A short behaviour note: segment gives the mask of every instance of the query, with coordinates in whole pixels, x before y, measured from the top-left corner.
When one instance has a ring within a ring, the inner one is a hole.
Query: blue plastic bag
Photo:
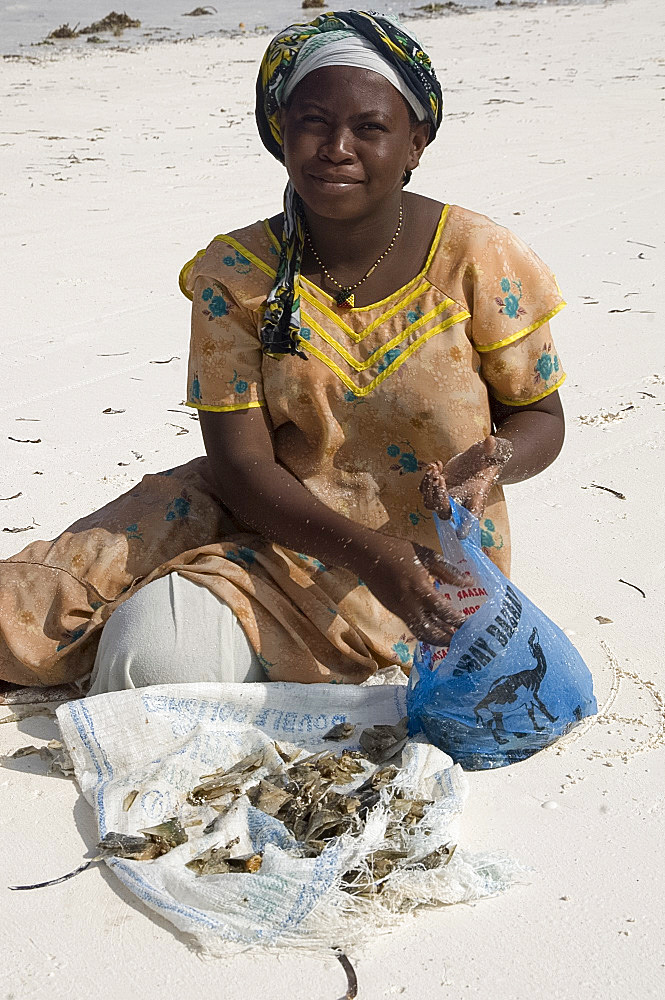
[[[479,522],[466,509],[452,502],[453,512],[450,522],[435,518],[444,558],[473,577],[465,588],[439,587],[455,606],[470,617],[455,633],[448,649],[418,643],[406,696],[411,734],[423,730],[428,739],[468,770],[493,768],[521,761],[547,746],[597,710],[591,674],[576,649],[562,631],[502,574],[481,549]],[[469,528],[467,538],[457,537]]]

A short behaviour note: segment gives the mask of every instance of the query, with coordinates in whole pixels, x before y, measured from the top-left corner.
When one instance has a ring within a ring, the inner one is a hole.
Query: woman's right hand
[[[448,645],[453,633],[465,620],[465,616],[452,608],[450,603],[434,586],[435,579],[446,585],[461,586],[468,582],[468,578],[431,549],[417,544],[387,536],[380,536],[379,551],[375,553],[370,568],[365,567],[362,576],[369,588],[381,603],[404,622],[416,639],[438,646]]]

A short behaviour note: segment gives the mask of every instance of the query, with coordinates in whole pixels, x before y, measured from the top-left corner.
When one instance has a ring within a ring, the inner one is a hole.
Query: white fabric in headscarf
[[[309,39],[302,47],[297,57],[294,68],[283,87],[282,93],[276,94],[280,104],[285,105],[296,86],[308,75],[315,70],[329,66],[349,66],[369,70],[380,75],[390,82],[409,104],[419,121],[426,119],[426,110],[398,72],[377,50],[368,40],[352,31],[341,30],[322,33]]]

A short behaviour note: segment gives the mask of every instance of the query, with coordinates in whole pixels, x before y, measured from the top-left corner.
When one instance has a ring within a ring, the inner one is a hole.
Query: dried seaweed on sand
[[[78,24],[73,28],[67,23],[66,23],[51,31],[47,37],[49,39],[70,39],[78,37],[79,33],[78,30]]]
[[[141,26],[141,21],[130,17],[125,13],[122,14],[112,11],[101,20],[81,29],[79,34],[96,34],[102,32],[109,32],[118,33],[127,28],[137,28]]]

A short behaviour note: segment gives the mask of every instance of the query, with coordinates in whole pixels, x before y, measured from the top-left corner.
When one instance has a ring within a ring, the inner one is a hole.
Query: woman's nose
[[[341,128],[330,132],[319,148],[319,155],[328,160],[334,163],[338,163],[347,162],[355,158],[355,154],[353,144],[353,133],[346,129]]]

